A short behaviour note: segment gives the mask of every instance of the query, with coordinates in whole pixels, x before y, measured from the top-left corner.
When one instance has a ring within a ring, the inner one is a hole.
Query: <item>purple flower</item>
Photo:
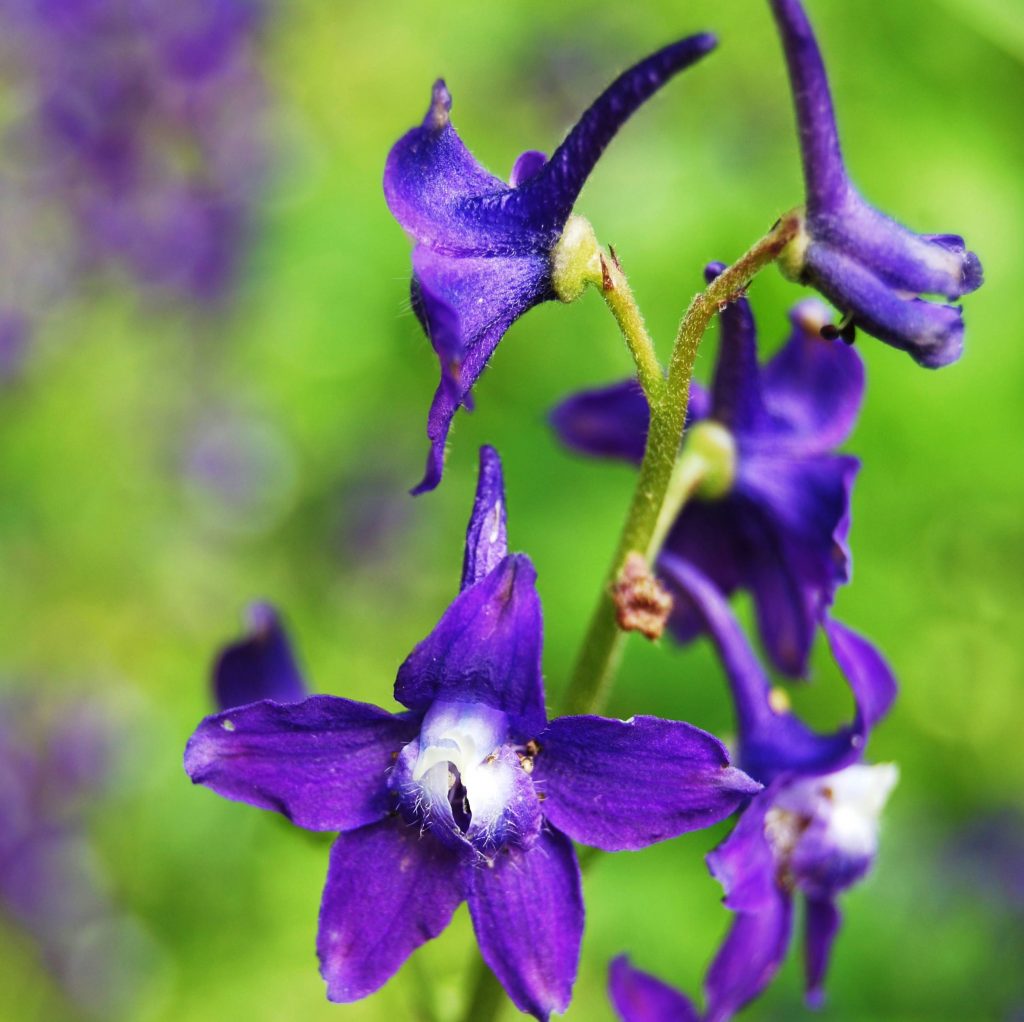
[[[728,470],[697,490],[682,511],[665,540],[662,557],[671,555],[699,567],[727,595],[740,587],[752,592],[761,636],[773,664],[790,675],[804,675],[815,630],[838,585],[849,579],[849,553],[845,545],[850,523],[850,493],[859,464],[856,458],[832,453],[853,428],[863,395],[864,373],[860,356],[846,344],[820,336],[826,313],[818,301],[803,301],[790,313],[794,331],[782,349],[762,367],[758,367],[755,328],[748,301],[740,299],[721,313],[721,341],[711,392],[692,386],[688,429],[694,442],[703,428],[724,452]],[[554,410],[551,422],[565,444],[582,453],[639,461],[643,453],[649,416],[646,400],[635,381],[572,395]],[[684,591],[674,590],[675,606],[669,623],[674,635],[685,643],[701,630],[701,613]],[[720,272],[721,264],[708,266],[709,280]]]
[[[249,633],[245,638],[226,647],[218,654],[213,671],[213,684],[216,703],[222,711],[262,700],[285,704],[300,702],[307,697],[306,686],[294,658],[288,638],[275,608],[266,603],[255,603],[248,610]]]
[[[94,0],[88,3],[66,1],[11,5],[2,18],[28,112],[13,135],[31,164],[34,191],[64,212],[73,233],[69,240],[82,269],[117,265],[152,290],[204,303],[216,303],[231,291],[251,224],[254,195],[262,182],[265,159],[262,137],[263,83],[253,58],[253,44],[264,16],[258,0],[187,0],[169,5],[138,0]]]
[[[808,1000],[819,1003],[832,944],[841,921],[835,897],[869,872],[877,850],[878,817],[898,776],[894,765],[867,766],[859,762],[870,729],[885,715],[896,693],[895,679],[877,651],[864,639],[835,621],[826,621],[825,629],[834,655],[853,692],[856,708],[853,722],[830,735],[817,735],[796,718],[770,684],[723,597],[709,580],[684,562],[673,562],[678,581],[701,611],[728,675],[738,718],[740,764],[767,787],[751,799],[730,837],[707,858],[712,872],[725,888],[725,905],[736,913],[735,920],[705,979],[705,1022],[723,1022],[764,990],[780,966],[790,943],[794,894],[805,898],[805,964]],[[645,1022],[658,1016],[644,1012],[661,984],[624,964],[613,966],[612,993],[625,1022]],[[689,1002],[676,993],[678,1019],[698,1018]]]
[[[843,162],[825,68],[809,22],[799,0],[769,0],[782,40],[792,86],[799,130],[806,190],[805,228],[783,254],[779,264],[789,277],[818,289],[848,317],[848,323],[909,354],[921,365],[935,369],[957,360],[963,350],[963,322],[960,307],[924,300],[921,295],[940,295],[952,301],[979,288],[983,279],[981,263],[959,235],[916,235],[867,204],[850,183]]]
[[[542,301],[562,297],[553,278],[554,266],[567,246],[559,239],[587,231],[574,220],[566,230],[573,204],[601,153],[628,117],[674,75],[708,53],[716,43],[710,35],[696,35],[664,48],[624,72],[589,108],[549,160],[536,150],[523,153],[516,161],[508,184],[486,171],[471,154],[449,122],[451,96],[441,79],[434,86],[431,104],[422,125],[409,131],[392,148],[384,173],[384,191],[391,212],[417,244],[413,251],[412,305],[441,363],[441,380],[430,410],[427,430],[431,445],[425,476],[413,492],[432,490],[441,479],[445,445],[453,416],[460,405],[469,406],[471,389],[506,331],[517,318]]]
[[[484,447],[476,501],[470,518],[460,594],[399,669],[394,696],[409,710],[395,715],[373,706],[330,696],[315,696],[295,705],[259,702],[205,719],[188,744],[184,761],[191,778],[227,797],[283,813],[301,828],[342,831],[333,846],[321,909],[318,951],[329,999],[348,1002],[366,996],[386,982],[416,947],[443,931],[461,900],[467,900],[482,954],[518,1007],[543,1019],[569,1005],[584,919],[574,840],[608,850],[634,849],[721,820],[761,787],[731,765],[718,739],[687,724],[645,717],[622,721],[584,715],[547,721],[540,666],[542,620],[533,567],[526,555],[508,553],[501,467],[495,452]]]

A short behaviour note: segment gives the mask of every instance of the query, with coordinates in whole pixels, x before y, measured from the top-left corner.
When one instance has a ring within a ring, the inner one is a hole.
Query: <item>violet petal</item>
[[[276,609],[268,604],[254,604],[249,611],[249,635],[244,639],[225,647],[218,656],[213,673],[213,682],[217,705],[223,710],[266,699],[281,703],[294,703],[303,700],[307,694],[305,683],[295,661],[288,638]]]
[[[545,830],[530,850],[514,849],[494,860],[467,864],[464,868],[470,912],[482,957],[495,974],[513,1002],[521,1010],[545,1021],[551,1012],[563,1012],[568,1007],[578,965],[584,913],[579,868],[571,841],[556,830]]]
[[[535,587],[536,571],[526,555],[516,554],[508,556],[482,580],[462,591],[446,611],[431,633],[416,646],[399,669],[395,684],[395,699],[414,710],[426,710],[435,700],[462,701],[486,705],[509,715],[512,735],[525,740],[539,735],[546,721],[541,670],[542,620],[540,601]]]
[[[493,570],[507,554],[507,517],[502,465],[497,451],[488,445],[480,448],[478,482],[472,511],[467,529],[461,585],[462,590],[479,581]]]
[[[418,734],[419,715],[393,715],[375,706],[320,694],[297,704],[283,705],[267,701],[251,704],[205,718],[191,737],[185,750],[185,768],[195,784],[203,784],[226,798],[277,811],[305,829],[325,831],[353,829],[382,818],[391,808],[386,786],[386,775],[400,749]]]
[[[608,987],[610,1000],[622,1022],[700,1022],[700,1016],[690,1001],[678,991],[652,976],[633,967],[626,956],[619,956],[610,963]]]
[[[394,817],[338,836],[332,847],[328,873],[321,903],[317,947],[321,973],[326,981],[328,998],[338,1003],[358,1000],[375,991],[390,979],[417,947],[442,933],[462,899],[456,855],[439,842]]]
[[[606,851],[633,850],[715,823],[731,814],[746,798],[760,790],[760,785],[730,765],[727,750],[717,738],[689,724],[640,715],[625,721],[592,716],[574,716],[555,719],[539,737],[533,779],[538,791],[545,796],[544,815],[574,840]]]

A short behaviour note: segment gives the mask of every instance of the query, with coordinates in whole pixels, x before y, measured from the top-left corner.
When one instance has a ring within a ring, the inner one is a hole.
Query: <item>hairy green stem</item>
[[[649,402],[661,401],[666,383],[665,375],[631,288],[612,249],[610,259],[601,257],[602,280],[600,287],[603,298],[616,319],[636,366],[637,378]]]
[[[692,300],[677,334],[665,385],[653,396],[645,387],[651,412],[645,451],[632,501],[613,559],[562,702],[564,713],[595,713],[606,703],[621,654],[625,634],[618,628],[612,590],[628,555],[636,550],[649,559],[657,552],[653,547],[682,438],[689,401],[690,387],[698,346],[715,312],[740,295],[754,275],[774,260],[799,229],[799,218],[791,214],[778,221],[771,231]]]

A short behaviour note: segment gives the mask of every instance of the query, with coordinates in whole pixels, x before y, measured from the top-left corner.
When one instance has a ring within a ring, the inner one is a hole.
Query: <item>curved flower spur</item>
[[[352,1001],[373,993],[393,975],[416,947],[443,931],[461,900],[467,900],[482,955],[519,1008],[541,1019],[569,1004],[584,923],[580,875],[572,840],[610,851],[633,849],[718,822],[762,787],[731,765],[721,742],[691,725],[644,716],[623,722],[590,715],[546,720],[541,672],[542,615],[530,558],[507,552],[504,488],[498,454],[484,447],[476,499],[467,533],[461,593],[399,669],[394,696],[409,709],[399,714],[325,694],[288,706],[266,699],[204,719],[186,748],[185,766],[192,779],[229,798],[283,813],[301,828],[341,831],[333,847],[321,908],[318,953],[330,1000]]]
[[[717,468],[703,479],[668,531],[661,556],[674,555],[700,568],[726,595],[741,587],[752,593],[762,640],[774,666],[791,676],[805,675],[813,637],[837,586],[849,580],[849,554],[845,544],[850,522],[850,497],[859,461],[834,450],[854,428],[864,392],[864,368],[859,353],[839,341],[820,336],[828,312],[816,299],[800,302],[791,312],[792,334],[771,360],[758,365],[755,321],[746,298],[730,303],[720,314],[720,344],[710,392],[692,383],[689,421],[681,452],[716,461]],[[641,388],[632,380],[570,396],[552,411],[551,422],[563,443],[580,453],[641,461],[650,413]],[[675,602],[669,624],[676,639],[687,642],[703,629],[701,613],[687,594],[666,578]],[[722,263],[710,263],[705,272],[709,281],[722,271]]]
[[[829,735],[817,734],[796,717],[772,687],[720,592],[692,565],[673,559],[667,566],[700,610],[727,674],[736,708],[740,764],[767,787],[750,801],[728,839],[708,856],[709,868],[726,890],[725,905],[737,915],[705,978],[706,1011],[699,1014],[687,998],[619,958],[611,964],[609,992],[623,1022],[725,1022],[766,988],[781,965],[791,940],[794,894],[805,896],[805,969],[808,1002],[819,1004],[832,944],[841,924],[835,897],[867,875],[877,852],[878,818],[898,775],[894,764],[866,765],[860,762],[870,730],[883,718],[896,696],[896,683],[885,661],[869,642],[833,619],[823,624],[834,657],[855,698],[854,720]]]
[[[673,76],[714,48],[715,38],[703,34],[686,38],[654,53],[619,76],[584,114],[549,160],[537,151],[526,151],[515,162],[509,184],[490,174],[475,160],[450,123],[451,95],[441,79],[434,85],[431,103],[423,123],[403,136],[390,151],[384,174],[385,197],[392,214],[417,243],[413,251],[412,306],[441,362],[441,379],[430,408],[427,432],[431,445],[424,477],[413,493],[435,489],[442,476],[446,438],[459,405],[469,406],[471,389],[509,326],[533,306],[550,299],[574,300],[583,290],[587,262],[597,255],[597,243],[586,221],[569,219],[574,202],[604,149],[627,119]]]
[[[818,289],[846,315],[846,330],[858,327],[888,344],[908,352],[920,365],[935,369],[957,360],[963,351],[963,319],[960,307],[923,300],[921,295],[937,295],[953,300],[976,290],[983,282],[981,262],[958,235],[917,235],[867,204],[850,183],[844,166],[825,67],[809,21],[799,0],[769,0],[781,37],[794,98],[806,189],[806,206],[803,228],[779,260],[780,269],[790,278]]]

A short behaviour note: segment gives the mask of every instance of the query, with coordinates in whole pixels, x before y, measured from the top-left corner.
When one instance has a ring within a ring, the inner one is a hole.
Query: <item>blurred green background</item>
[[[274,165],[238,295],[221,314],[147,306],[118,288],[98,288],[51,313],[19,381],[0,392],[0,626],[3,687],[53,700],[94,695],[116,708],[119,783],[89,814],[90,831],[113,896],[146,932],[140,984],[124,1015],[139,1020],[414,1019],[426,984],[443,1014],[460,1005],[473,947],[466,910],[381,993],[357,1005],[329,1005],[317,972],[313,940],[329,845],[271,816],[192,787],[180,766],[185,739],[211,705],[207,671],[217,645],[239,634],[245,604],[261,596],[281,606],[313,688],[390,706],[394,670],[455,594],[479,444],[494,443],[505,460],[512,544],[534,557],[546,614],[545,668],[550,702],[556,705],[630,496],[631,469],[572,458],[554,443],[545,414],[566,392],[626,376],[630,361],[598,296],[538,308],[513,327],[476,390],[477,412],[457,418],[442,488],[413,502],[404,492],[420,478],[436,361],[408,307],[409,243],[386,211],[379,180],[389,145],[424,114],[433,78],[444,73],[454,98],[453,123],[482,162],[503,177],[522,148],[552,149],[577,115],[622,67],[675,37],[710,28],[720,36],[720,51],[672,84],[628,125],[598,166],[577,207],[618,250],[663,355],[708,259],[732,259],[802,197],[785,71],[765,4],[747,0],[598,4],[572,0],[502,4],[292,0],[271,11],[262,39]],[[967,350],[960,364],[934,374],[867,337],[859,342],[870,376],[866,404],[848,448],[865,462],[854,496],[854,583],[838,595],[837,615],[881,645],[901,680],[903,697],[871,743],[872,758],[899,761],[903,777],[888,810],[877,872],[848,895],[823,1017],[847,1022],[1024,1018],[1024,861],[998,837],[1020,819],[1024,786],[1024,534],[1022,286],[1024,275],[1024,9],[1019,0],[810,0],[830,70],[850,172],[871,202],[918,230],[963,233],[986,265],[986,286],[966,300]],[[596,863],[586,878],[587,926],[572,1019],[611,1019],[604,991],[606,961],[619,952],[693,994],[729,919],[702,857],[725,833],[723,827]],[[685,650],[631,641],[610,710],[680,717],[727,736],[732,725],[721,674],[705,642]],[[81,1017],[46,971],[33,942],[0,915],[0,1017],[19,1021]],[[750,289],[767,352],[784,338],[786,308],[803,295],[770,269]],[[226,495],[182,468],[211,428],[246,483]],[[818,649],[819,678],[796,701],[818,723],[849,713],[844,690]],[[797,954],[749,1019],[803,1018]],[[706,378],[716,342],[710,334],[698,370]]]

